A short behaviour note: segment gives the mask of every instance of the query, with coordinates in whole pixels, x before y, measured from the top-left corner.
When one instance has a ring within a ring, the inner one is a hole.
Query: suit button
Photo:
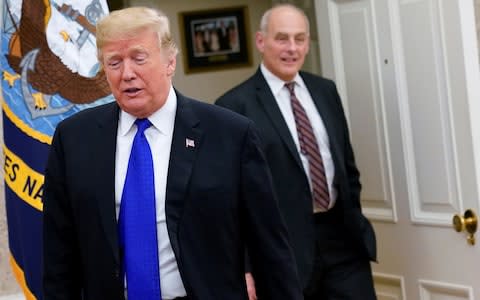
[[[114,276],[117,278],[119,278],[120,274],[119,275],[119,270],[117,267],[114,271]]]

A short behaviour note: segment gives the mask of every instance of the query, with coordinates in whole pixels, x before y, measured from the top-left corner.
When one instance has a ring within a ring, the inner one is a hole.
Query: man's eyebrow
[[[115,53],[105,54],[105,61],[108,61],[116,58],[116,56],[117,58],[119,54],[117,52],[113,52]]]
[[[131,47],[128,52],[131,53],[139,53],[139,52],[143,53],[147,53],[148,52],[146,48],[140,45],[136,45],[132,47]]]
[[[308,33],[307,32],[303,32],[291,33],[280,31],[282,32],[277,32],[276,31],[275,36],[283,35],[288,36],[299,36],[303,35],[304,36],[308,36]]]

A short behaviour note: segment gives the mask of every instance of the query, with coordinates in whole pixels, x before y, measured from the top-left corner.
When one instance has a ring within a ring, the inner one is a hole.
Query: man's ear
[[[262,32],[258,31],[257,33],[256,31],[255,40],[256,46],[259,52],[262,53],[264,52],[264,34]]]
[[[175,72],[176,66],[176,56],[172,56],[174,57],[169,58],[167,65],[167,74],[168,76],[172,76]]]

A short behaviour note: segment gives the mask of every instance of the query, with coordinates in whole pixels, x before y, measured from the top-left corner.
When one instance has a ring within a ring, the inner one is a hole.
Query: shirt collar
[[[160,133],[164,135],[168,135],[173,132],[174,122],[176,113],[177,103],[177,99],[176,94],[172,86],[170,86],[169,95],[168,93],[167,99],[163,106],[158,110],[148,117],[149,120],[152,124]],[[119,134],[124,137],[131,129],[134,123],[137,118],[134,116],[120,109],[119,124]]]
[[[281,79],[275,75],[262,63],[260,66],[260,69],[268,84],[273,94],[276,95],[284,88],[286,82]],[[301,87],[302,88],[306,88],[306,86],[302,78],[299,74],[298,71],[297,73],[292,81],[297,85]]]

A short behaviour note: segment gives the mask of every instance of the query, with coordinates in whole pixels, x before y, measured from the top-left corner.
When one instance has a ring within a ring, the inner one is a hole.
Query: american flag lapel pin
[[[187,138],[186,137],[185,144],[186,148],[192,147],[193,148],[195,147],[195,143],[194,140]]]

